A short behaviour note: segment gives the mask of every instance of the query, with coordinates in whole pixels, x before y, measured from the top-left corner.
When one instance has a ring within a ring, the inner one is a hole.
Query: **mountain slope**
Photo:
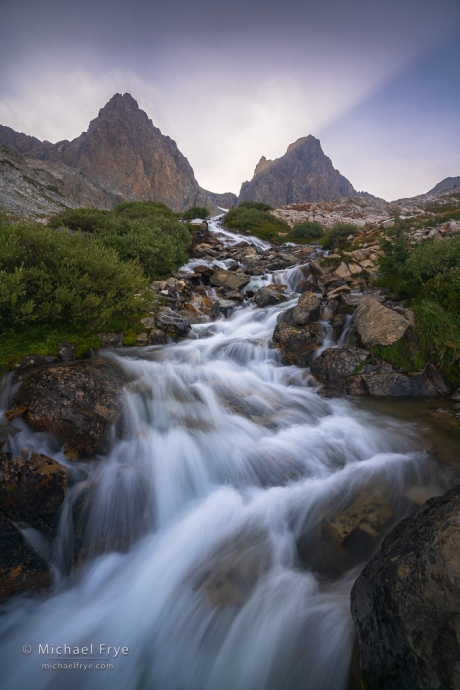
[[[328,201],[345,197],[358,195],[351,183],[334,168],[331,161],[323,152],[319,140],[311,135],[300,139],[289,146],[285,155],[272,161],[262,157],[255,170],[254,176],[251,181],[242,184],[238,202],[250,199],[263,202],[275,207],[288,204],[321,201]]]
[[[456,186],[460,186],[460,177],[447,177],[436,185],[436,186],[427,193],[430,194],[448,190]]]

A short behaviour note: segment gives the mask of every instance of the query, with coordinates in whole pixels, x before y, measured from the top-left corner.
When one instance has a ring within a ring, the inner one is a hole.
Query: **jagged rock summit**
[[[64,205],[85,205],[112,208],[118,201],[133,200],[145,201],[150,200],[165,202],[173,211],[180,211],[192,205],[205,205],[214,210],[215,205],[213,201],[196,181],[192,167],[171,138],[162,134],[129,93],[122,94],[116,93],[90,123],[88,130],[72,141],[66,140],[53,144],[19,133],[7,127],[0,126],[0,138],[7,146],[21,154],[32,171],[43,170],[55,177],[48,186],[59,188]],[[70,184],[69,173],[78,175]],[[27,174],[26,179],[33,178]]]
[[[356,196],[358,194],[349,181],[334,168],[331,161],[322,150],[320,141],[310,134],[309,136],[299,139],[288,147],[286,154],[279,159],[268,160],[263,156],[257,165],[251,181],[243,183],[239,197],[239,202],[250,199],[263,202],[275,207],[289,204],[335,200],[344,197]]]

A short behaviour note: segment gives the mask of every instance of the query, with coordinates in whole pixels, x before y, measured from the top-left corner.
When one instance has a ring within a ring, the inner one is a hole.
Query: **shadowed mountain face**
[[[456,186],[460,187],[460,177],[448,177],[443,180],[437,184],[434,188],[427,193],[430,194],[448,190]]]
[[[212,210],[217,210],[213,201],[199,186],[188,160],[181,154],[175,142],[155,127],[145,112],[141,110],[130,94],[114,95],[90,124],[88,130],[72,141],[63,141],[53,144],[17,132],[7,127],[0,126],[0,139],[23,156],[32,168],[44,168],[59,178],[65,170],[80,174],[78,182],[81,188],[81,175],[85,176],[100,192],[91,204],[91,191],[84,195],[86,205],[101,206],[101,189],[106,193],[104,207],[111,208],[116,202],[126,200],[151,200],[165,202],[173,211],[180,211],[194,205],[205,205]],[[81,189],[73,189],[69,183],[63,195],[68,205],[81,205],[82,196]]]
[[[262,157],[255,170],[254,176],[251,181],[243,183],[238,201],[251,200],[263,202],[275,207],[295,203],[326,201],[357,195],[351,183],[334,168],[330,159],[323,153],[319,140],[310,135],[297,141],[289,146],[285,155],[278,159],[271,161]]]

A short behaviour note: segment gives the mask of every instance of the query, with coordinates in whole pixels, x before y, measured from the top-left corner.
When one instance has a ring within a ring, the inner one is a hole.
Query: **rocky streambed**
[[[168,280],[155,283],[156,307],[145,319],[135,347],[123,348],[117,334],[105,334],[105,349],[84,360],[73,360],[71,347],[61,348],[61,362],[28,357],[2,381],[0,440],[2,444],[0,581],[2,597],[28,591],[27,596],[9,598],[0,621],[3,688],[27,688],[33,675],[38,688],[105,687],[104,675],[74,670],[39,671],[38,644],[110,645],[130,648],[128,654],[115,660],[110,682],[114,688],[259,689],[340,689],[360,682],[362,672],[371,687],[456,687],[455,644],[458,570],[455,559],[457,500],[455,492],[424,505],[459,482],[455,448],[443,459],[443,441],[431,446],[423,433],[430,418],[450,440],[458,421],[457,399],[449,399],[449,386],[432,366],[408,374],[386,363],[372,349],[410,337],[412,322],[407,308],[367,285],[364,277],[323,270],[316,247],[274,247],[255,238],[236,236],[213,221],[196,233],[190,263]],[[411,399],[428,412],[421,423],[394,410]],[[349,671],[356,626],[362,664]],[[418,613],[416,602],[429,587],[429,603]],[[438,538],[440,517],[450,528]],[[21,650],[27,642],[34,651],[25,657]],[[378,409],[392,395],[392,408]]]

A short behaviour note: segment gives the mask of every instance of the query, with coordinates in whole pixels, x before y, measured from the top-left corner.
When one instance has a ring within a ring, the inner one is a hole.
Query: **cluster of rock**
[[[332,201],[324,201],[313,203],[293,203],[276,207],[272,214],[288,223],[291,227],[298,223],[309,221],[319,222],[326,230],[337,223],[355,224],[366,235],[378,230],[385,231],[393,227],[397,219],[414,221],[414,227],[407,232],[415,243],[429,237],[440,237],[449,236],[460,229],[460,223],[453,219],[446,222],[437,223],[437,214],[444,214],[444,208],[456,207],[460,211],[460,202],[458,190],[456,187],[391,202],[371,196],[352,196]],[[417,225],[423,222],[427,227],[418,228]]]

